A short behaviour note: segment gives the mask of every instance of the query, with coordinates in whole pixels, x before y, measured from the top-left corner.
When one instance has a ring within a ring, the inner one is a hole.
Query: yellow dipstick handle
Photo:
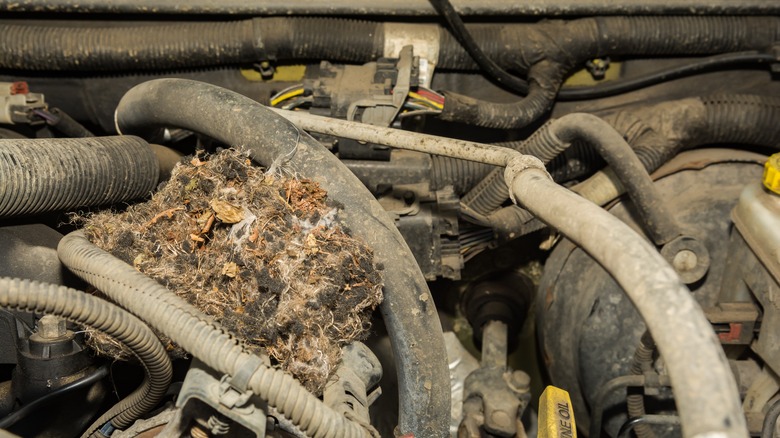
[[[576,438],[577,435],[574,414],[571,401],[568,392],[562,389],[552,386],[548,386],[541,395],[539,403],[539,408],[538,421],[539,427],[538,438]]]

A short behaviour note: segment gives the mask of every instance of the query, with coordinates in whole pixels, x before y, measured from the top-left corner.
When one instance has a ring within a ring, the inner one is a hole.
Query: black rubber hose
[[[620,133],[599,117],[587,114],[571,114],[562,117],[541,128],[542,134],[531,138],[534,144],[527,147],[537,150],[541,156],[554,156],[566,149],[573,140],[582,140],[597,150],[614,171],[618,178],[625,187],[629,196],[636,208],[644,229],[656,245],[663,245],[681,234],[680,227],[653,183],[644,165]]]
[[[780,148],[780,97],[772,96],[748,95],[714,95],[708,97],[700,98],[704,105],[704,124],[698,128],[692,126],[691,131],[687,136],[688,140],[684,146],[688,147],[692,141],[702,144],[724,143],[731,144],[756,145],[773,148]]]
[[[201,312],[164,287],[112,255],[93,245],[79,230],[64,237],[58,245],[58,255],[65,266],[80,277],[94,286],[124,308],[143,319],[214,370],[232,376],[231,385],[242,391],[250,389],[291,420],[310,436],[317,438],[331,438],[340,437],[359,438],[368,436],[366,429],[348,420],[341,414],[331,409],[310,393],[290,375],[278,369],[266,367],[262,359],[248,351],[241,341]]]
[[[159,171],[156,157],[146,142],[139,138],[129,136],[74,139],[0,139],[0,217],[7,217],[36,214],[63,210],[86,206],[97,206],[133,200],[148,195],[157,183]]]
[[[610,81],[600,85],[583,87],[562,88],[557,95],[557,101],[573,101],[603,98],[637,90],[643,88],[661,83],[710,71],[749,64],[775,63],[779,61],[778,57],[772,53],[746,52],[731,53],[713,56],[654,72],[634,78]]]
[[[96,420],[82,436],[91,436],[109,420],[114,428],[122,429],[130,425],[141,416],[159,403],[169,386],[172,374],[172,366],[167,353],[157,337],[142,321],[113,304],[82,292],[61,286],[13,278],[0,278],[0,306],[22,311],[51,314],[102,332],[125,345],[140,362],[146,372],[146,376],[141,386]]]
[[[544,22],[527,26],[524,39],[515,46],[517,69],[527,68],[531,85],[529,95],[516,103],[506,104],[481,101],[452,93],[447,94],[441,119],[491,128],[508,129],[522,128],[543,115],[550,107],[565,76],[589,59],[611,55],[657,56],[698,55],[765,49],[780,40],[780,20],[775,17],[599,17],[562,22]],[[504,39],[514,40],[514,28],[505,32],[512,36]],[[537,86],[534,93],[534,82]]]
[[[476,42],[459,15],[449,0],[430,0],[431,4],[444,19],[449,26],[451,32],[480,68],[484,74],[498,83],[512,91],[524,95],[528,93],[529,85],[525,80],[512,75],[504,70],[485,54]]]
[[[0,419],[0,429],[7,429],[37,410],[58,400],[61,395],[67,394],[83,388],[88,388],[109,375],[109,371],[108,366],[102,366],[86,377],[60,387],[26,404],[17,410]]]
[[[431,157],[432,185],[431,190],[439,190],[447,186],[452,186],[456,194],[462,194],[469,190],[489,173],[489,172],[496,167],[478,162],[455,159],[435,155]]]
[[[526,154],[541,159],[556,182],[565,182],[594,171],[603,164],[604,160],[599,152],[585,141],[576,138],[563,152],[547,147],[545,141],[537,141],[536,137],[546,132],[540,127],[527,140],[520,142],[509,142],[500,144]],[[672,157],[676,152],[671,143],[630,112],[621,111],[606,115],[602,118],[622,135],[634,151],[642,164],[648,171],[652,171]],[[463,198],[462,203],[472,210],[483,215],[490,215],[509,198],[508,190],[499,171],[494,170],[475,186]]]
[[[47,119],[47,123],[61,133],[68,137],[75,138],[95,137],[95,135],[85,127],[59,108],[50,108],[49,113],[54,117],[51,120]]]
[[[265,60],[328,60],[338,62],[368,62],[384,55],[385,23],[340,19],[285,17],[271,17],[228,22],[134,24],[100,27],[1,24],[0,31],[5,39],[5,50],[0,55],[0,68],[23,70],[118,71],[155,70],[252,63]],[[474,24],[466,27],[484,53],[501,67],[524,73],[544,59],[569,70],[594,57],[613,55],[698,55],[765,49],[778,40],[780,21],[777,17],[606,17],[524,24]],[[441,36],[437,69],[476,69],[476,63],[449,32],[436,25]]]
[[[385,267],[383,271],[385,297],[380,309],[389,332],[398,371],[400,407],[399,433],[413,433],[417,436],[443,436],[447,434],[450,414],[449,376],[441,326],[425,280],[409,249],[392,220],[366,188],[335,156],[314,139],[271,110],[246,97],[209,84],[179,79],[162,79],[147,82],[135,87],[126,94],[118,106],[116,114],[117,129],[124,133],[145,135],[163,126],[178,127],[201,133],[228,145],[247,147],[253,160],[267,166],[284,165],[303,177],[316,181],[327,191],[329,200],[344,206],[343,224],[372,248],[377,262]]]
[[[621,111],[603,116],[605,120],[623,134],[648,172],[653,172],[683,149],[710,144],[738,144],[759,146],[780,149],[780,124],[775,122],[780,119],[780,98],[771,96],[743,95],[718,95],[697,99],[667,102],[652,107]],[[530,218],[529,214],[514,204],[497,210],[492,213],[486,211],[497,208],[507,200],[500,196],[507,189],[497,181],[488,186],[489,173],[472,191],[479,189],[487,194],[480,197],[471,196],[480,204],[466,206],[482,215],[482,220],[476,222],[493,228],[500,239],[516,238],[539,229],[539,222]],[[574,142],[571,147],[548,164],[548,169],[556,182],[563,182],[586,175],[603,166],[603,161],[593,149]],[[664,120],[686,120],[684,124],[673,123],[666,127]],[[538,155],[537,151],[525,151],[521,145],[516,147],[523,152]]]
[[[668,142],[635,117],[621,111],[603,120],[594,116],[570,115],[549,123],[538,129],[519,149],[523,153],[535,156],[546,164],[568,149],[572,144],[585,143],[610,163],[614,163],[622,181],[633,188],[628,193],[637,205],[646,229],[656,243],[660,245],[679,235],[679,230],[671,215],[659,200],[645,169],[652,158],[664,159],[664,155],[656,152]],[[494,170],[464,197],[462,203],[469,209],[487,217],[486,225],[493,227],[501,238],[515,238],[530,230],[536,230],[539,226],[528,226],[530,219],[527,213],[518,211],[520,207],[513,205],[494,213],[508,198],[508,190],[500,172]],[[607,133],[620,132],[609,143],[601,137]],[[606,126],[615,129],[603,129],[603,135],[597,131]],[[635,144],[634,152],[627,144]]]
[[[451,92],[444,92],[445,99],[444,108],[439,117],[443,120],[490,128],[503,129],[517,129],[525,127],[540,118],[551,109],[557,93],[563,83],[565,74],[569,69],[556,62],[544,60],[530,67],[529,74],[529,94],[517,103],[496,103],[481,100]]]
[[[722,144],[733,145],[738,144],[758,146],[774,149],[780,148],[780,126],[776,122],[780,114],[780,98],[772,96],[738,95],[720,95],[703,98],[692,98],[663,103],[635,110],[634,115],[642,119],[663,137],[670,139],[665,142],[657,142],[657,147],[637,148],[636,151],[649,171],[653,171],[682,149],[711,144]],[[597,173],[587,180],[575,186],[574,190],[594,201],[602,205],[619,196],[624,191],[618,180],[606,170]],[[678,123],[682,119],[686,123]]]

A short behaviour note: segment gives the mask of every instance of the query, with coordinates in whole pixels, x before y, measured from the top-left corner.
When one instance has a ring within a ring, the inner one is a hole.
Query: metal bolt
[[[672,262],[673,267],[679,272],[684,272],[689,271],[697,267],[698,261],[697,254],[690,250],[685,249],[678,252],[675,255]]]
[[[509,415],[505,412],[501,410],[496,410],[492,412],[491,417],[490,417],[494,427],[500,429],[506,429],[512,427],[512,420]]]
[[[63,337],[67,334],[66,322],[64,319],[51,315],[44,315],[38,322],[38,335],[44,339],[55,339]]]
[[[521,370],[516,370],[512,372],[511,381],[512,384],[517,390],[522,391],[528,391],[530,388],[531,379],[529,375]]]

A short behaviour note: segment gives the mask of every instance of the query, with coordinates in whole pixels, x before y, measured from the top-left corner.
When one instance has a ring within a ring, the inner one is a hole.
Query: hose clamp
[[[543,162],[534,156],[517,153],[511,156],[508,161],[504,173],[504,177],[506,182],[511,200],[515,203],[517,203],[512,188],[515,179],[522,173],[530,169],[540,170],[547,178],[552,179],[547,171]]]
[[[253,354],[254,355],[247,355],[246,359],[243,363],[233,375],[230,380],[231,387],[243,392],[249,389],[249,384],[252,377],[264,364],[263,358]]]
[[[252,377],[257,371],[261,367],[265,365],[263,359],[256,355],[247,355],[243,362],[232,376],[226,374],[220,379],[219,386],[219,403],[230,409],[246,405],[251,397],[254,395],[249,385]]]

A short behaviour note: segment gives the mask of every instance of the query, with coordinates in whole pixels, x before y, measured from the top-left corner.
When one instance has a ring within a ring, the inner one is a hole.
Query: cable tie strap
[[[247,359],[246,359],[236,372],[230,379],[230,386],[239,391],[244,392],[249,390],[249,383],[252,377],[260,367],[265,366],[262,358],[256,355],[248,355]]]

